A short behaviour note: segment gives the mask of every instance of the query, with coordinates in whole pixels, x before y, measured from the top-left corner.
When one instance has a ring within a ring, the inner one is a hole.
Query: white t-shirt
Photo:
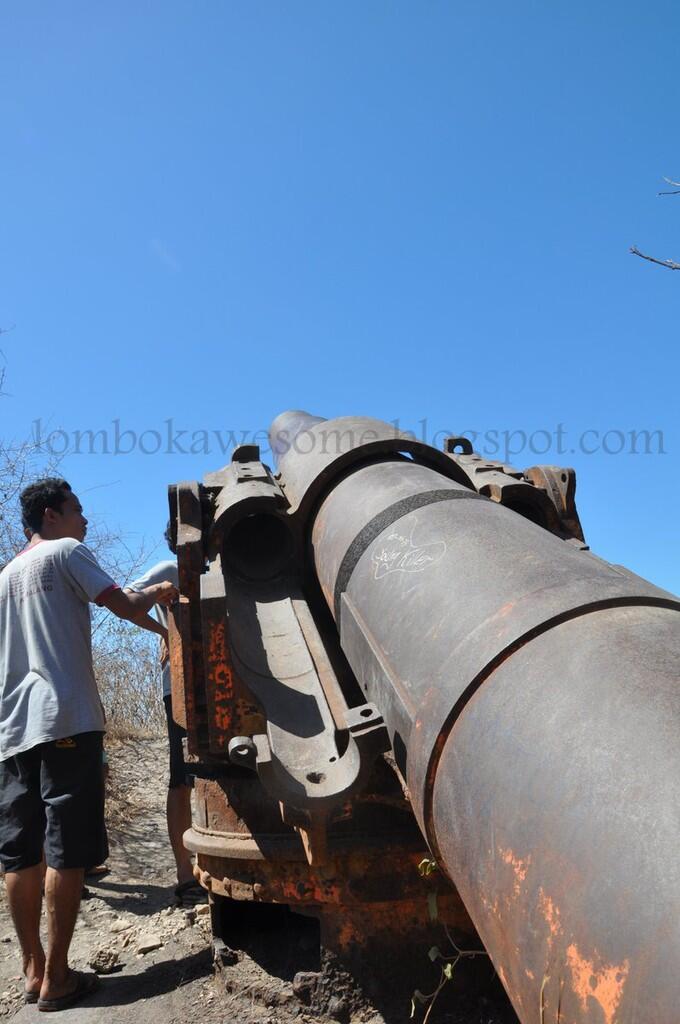
[[[105,720],[93,672],[89,602],[98,602],[106,591],[117,585],[99,565],[89,549],[73,538],[40,541],[17,556],[0,572],[0,762],[42,743],[90,731],[105,731]]]
[[[177,562],[173,560],[166,560],[158,563],[149,569],[143,576],[131,583],[126,585],[129,590],[140,591],[150,586],[163,582],[170,582],[177,587],[179,583]],[[168,620],[168,611],[165,605],[155,604],[152,610],[157,621],[167,630]],[[171,683],[169,663],[167,661],[162,669],[163,697],[171,694]]]

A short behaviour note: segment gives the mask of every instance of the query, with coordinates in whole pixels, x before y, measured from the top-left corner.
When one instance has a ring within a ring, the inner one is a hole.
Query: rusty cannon
[[[677,1024],[680,990],[675,967],[680,951],[680,600],[619,566],[605,563],[586,548],[575,504],[574,470],[539,465],[523,471],[479,457],[465,438],[448,438],[441,452],[383,422],[357,416],[330,420],[290,411],[275,419],[270,432],[276,471],[262,464],[257,446],[236,448],[230,465],[198,482],[170,487],[171,516],[176,525],[181,598],[170,627],[174,716],[187,730],[187,755],[196,776],[196,816],[184,843],[196,854],[198,876],[211,893],[213,934],[223,944],[238,908],[284,907],[307,918],[318,929],[320,958],[314,970],[299,972],[296,985],[313,1007],[325,1011],[341,977],[370,992],[382,973],[393,991],[417,973],[410,940],[427,950],[438,927],[483,945],[522,1023]],[[440,868],[424,879],[416,868],[430,858]],[[336,1016],[351,1012],[351,994],[341,1004]]]

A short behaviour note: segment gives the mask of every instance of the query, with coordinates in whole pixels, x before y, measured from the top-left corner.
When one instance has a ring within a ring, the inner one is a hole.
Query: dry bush
[[[126,739],[147,737],[160,734],[165,726],[165,713],[162,701],[162,689],[157,637],[121,621],[110,614],[101,620],[101,627],[95,636],[93,647],[94,666],[100,693],[107,717],[107,731],[112,738]]]
[[[158,636],[121,620],[104,609],[93,609],[93,658],[96,678],[107,717],[107,732],[121,739],[139,738],[159,734],[165,728],[165,712],[162,700],[162,687]],[[89,529],[87,541],[102,566],[120,586],[125,586],[141,575],[142,566],[148,559],[148,552],[143,546],[131,550],[119,534],[98,527],[91,538]]]

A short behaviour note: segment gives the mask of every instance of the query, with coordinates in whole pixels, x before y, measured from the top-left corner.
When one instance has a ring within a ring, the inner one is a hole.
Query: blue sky
[[[680,260],[680,197],[656,198],[664,175],[680,178],[677,121],[680,9],[675,3],[514,2],[200,2],[41,3],[7,0],[0,15],[3,60],[0,69],[0,326],[15,326],[1,338],[11,395],[0,402],[0,433],[21,438],[39,418],[45,430],[98,430],[161,431],[210,431],[255,433],[286,407],[306,408],[324,416],[365,413],[418,430],[495,431],[519,468],[542,461],[575,465],[582,522],[593,549],[673,590],[680,590],[676,536],[679,434],[677,333],[680,275],[629,256],[628,247]],[[209,454],[71,454],[62,466],[91,515],[121,528],[130,542],[158,535],[166,519],[166,483],[195,478],[227,461],[216,440]],[[663,431],[663,454],[629,454],[629,431]],[[561,423],[567,453],[530,451],[543,446]]]

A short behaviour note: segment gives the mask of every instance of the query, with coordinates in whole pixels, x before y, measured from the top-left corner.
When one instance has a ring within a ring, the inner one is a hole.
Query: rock
[[[145,954],[154,950],[162,947],[164,943],[160,933],[147,933],[147,934],[140,936],[137,947],[137,952],[141,954]]]
[[[272,997],[272,1005],[276,1007],[285,1007],[293,1012],[300,1008],[294,1006],[296,999],[295,994],[289,990],[281,990]]]
[[[309,1003],[315,991],[319,981],[319,974],[315,972],[297,972],[293,979],[292,985],[293,991],[298,998],[305,1003]]]
[[[12,942],[14,937],[13,933],[9,933],[5,935],[0,939],[0,942],[4,943],[8,943]]]
[[[338,996],[334,996],[329,1000],[328,1007],[328,1014],[336,1020],[341,1021],[345,1021],[349,1019],[349,1009],[345,1000]]]
[[[225,966],[230,966],[238,962],[238,955],[236,951],[232,949],[219,937],[213,937],[212,945],[213,961],[216,967]]]
[[[128,930],[131,926],[131,922],[125,920],[121,918],[117,918],[119,919],[114,920],[110,926],[110,932],[114,934],[120,933]]]
[[[98,974],[109,974],[116,970],[120,965],[119,958],[119,954],[115,949],[103,947],[96,951],[90,958],[88,962],[89,966]]]
[[[196,907],[196,916],[206,916],[210,914],[210,908],[209,904],[201,904]]]

